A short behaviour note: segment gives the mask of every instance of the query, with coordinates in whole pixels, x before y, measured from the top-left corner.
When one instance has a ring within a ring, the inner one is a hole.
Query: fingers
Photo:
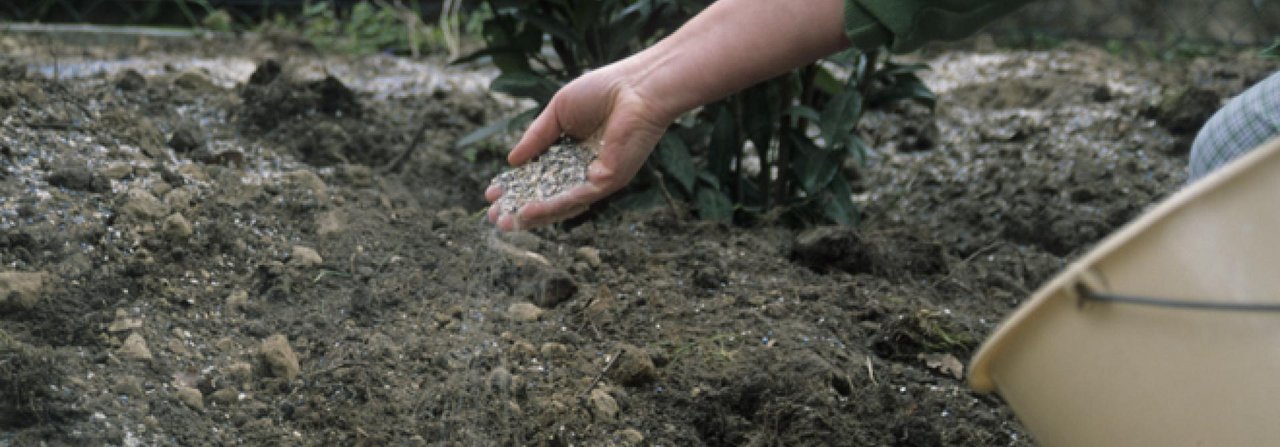
[[[519,166],[545,151],[550,146],[560,137],[562,131],[556,111],[556,101],[553,99],[546,109],[532,122],[523,135],[508,155],[508,163],[513,166]]]

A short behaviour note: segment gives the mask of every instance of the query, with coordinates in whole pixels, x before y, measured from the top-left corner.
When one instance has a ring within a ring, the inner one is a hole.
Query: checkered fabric
[[[1207,121],[1194,140],[1189,157],[1188,182],[1193,182],[1220,166],[1246,153],[1272,138],[1280,135],[1280,72],[1277,72],[1232,99]]]

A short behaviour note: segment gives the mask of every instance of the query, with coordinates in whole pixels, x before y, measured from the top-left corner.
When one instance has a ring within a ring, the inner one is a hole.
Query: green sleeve
[[[866,50],[886,46],[896,53],[909,52],[932,40],[954,40],[968,36],[988,22],[1018,8],[1031,0],[845,0],[845,32],[854,47]]]

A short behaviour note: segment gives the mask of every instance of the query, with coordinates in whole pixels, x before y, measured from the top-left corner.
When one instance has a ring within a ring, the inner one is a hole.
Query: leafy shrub
[[[646,206],[676,199],[692,204],[700,217],[725,223],[769,216],[805,224],[817,222],[853,223],[856,215],[851,188],[842,168],[847,160],[864,160],[866,146],[855,130],[863,109],[906,98],[932,106],[935,97],[914,73],[926,66],[895,64],[878,51],[860,52],[850,50],[745,90],[683,117],[668,130],[647,162],[648,179],[640,178],[618,202],[626,206]],[[505,1],[488,1],[492,15],[483,22],[484,48],[455,62],[460,63],[489,57],[501,72],[490,85],[492,90],[534,100],[539,107],[484,127],[459,140],[458,146],[467,146],[502,131],[521,128],[544,107],[560,86],[584,72],[630,55],[663,37],[700,10],[708,2],[696,0],[587,1],[567,0]]]

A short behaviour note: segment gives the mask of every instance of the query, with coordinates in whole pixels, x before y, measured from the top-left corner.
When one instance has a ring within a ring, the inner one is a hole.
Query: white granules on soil
[[[494,178],[492,182],[504,192],[494,205],[498,207],[502,214],[514,214],[525,204],[536,201],[542,201],[587,182],[587,169],[590,163],[596,159],[596,152],[584,145],[570,143],[554,145],[536,159],[509,171],[503,173]]]

